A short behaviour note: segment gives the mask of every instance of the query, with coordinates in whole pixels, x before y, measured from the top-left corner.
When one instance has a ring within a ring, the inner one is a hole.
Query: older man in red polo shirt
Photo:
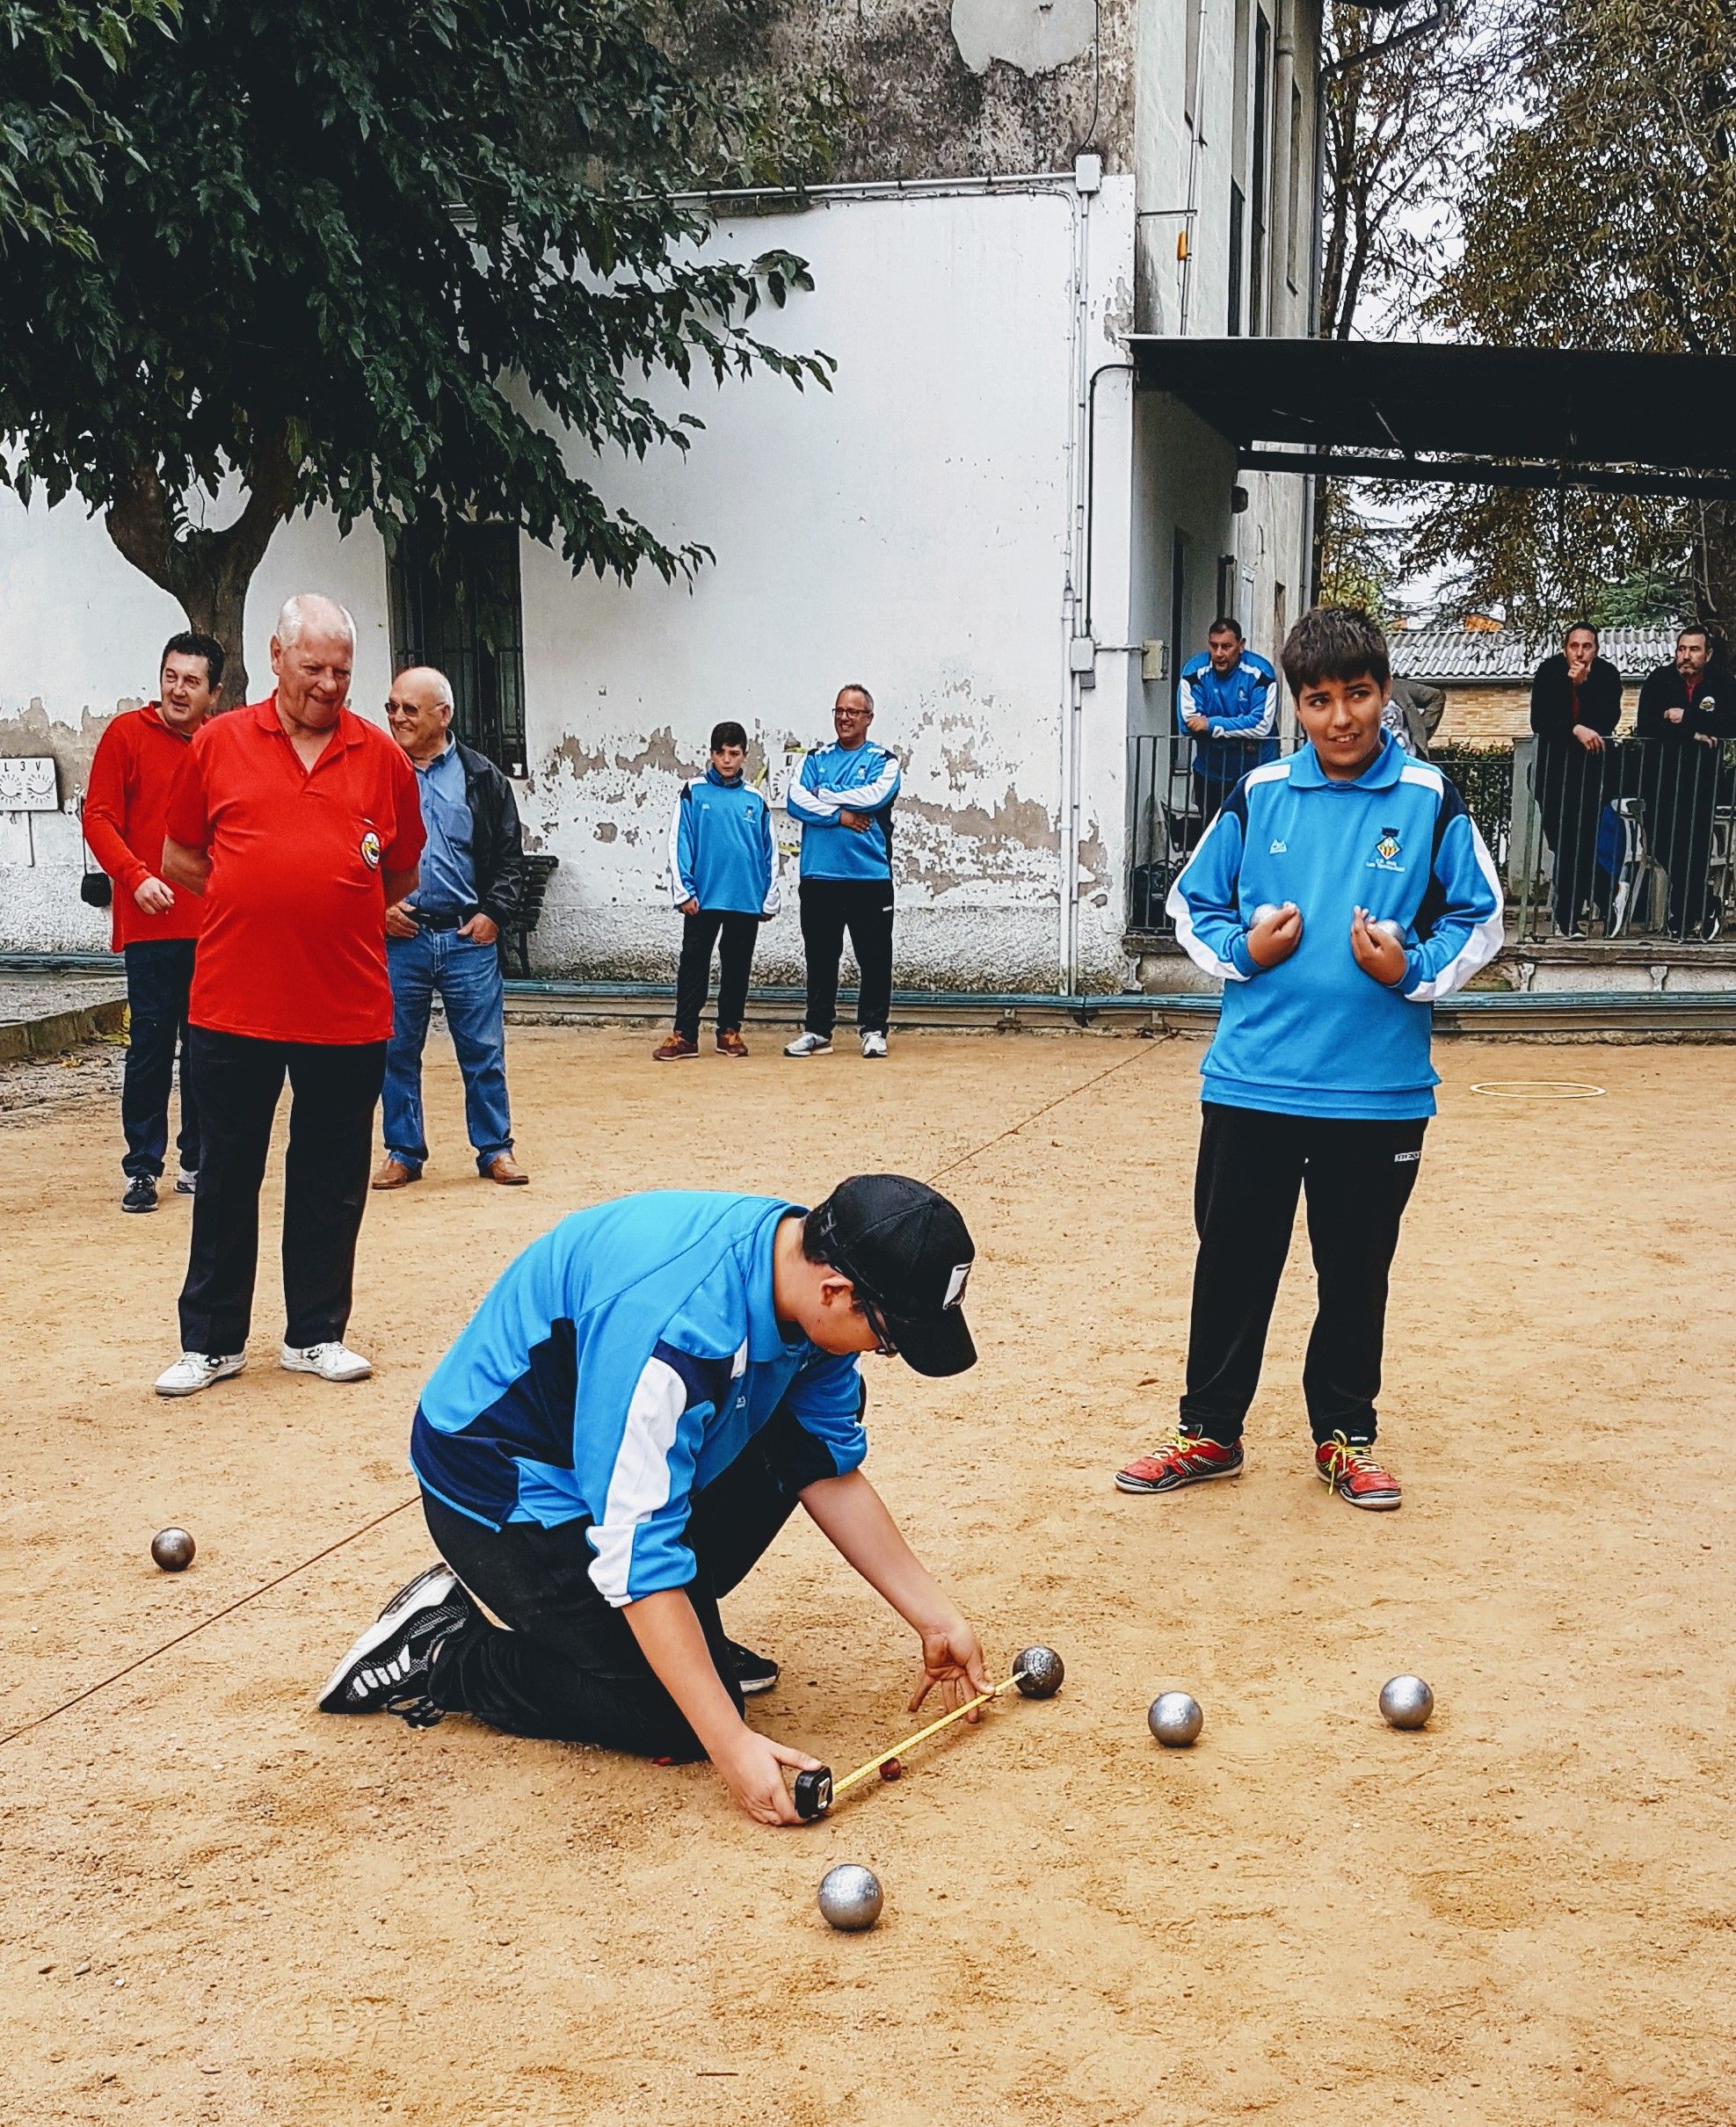
[[[391,737],[347,708],[356,631],[347,611],[323,597],[296,596],[283,606],[272,642],[272,696],[207,723],[192,744],[169,805],[162,870],[172,885],[205,897],[206,912],[189,1006],[191,1057],[200,1090],[202,1150],[188,1270],[179,1303],[182,1354],[155,1383],[163,1396],[190,1396],[243,1368],[258,1259],[258,1201],[273,1120],[286,1076],[292,1089],[282,1246],[287,1325],[280,1363],[334,1382],[362,1379],[372,1368],[345,1346],[356,1243],[367,1192],[373,1113],[380,1094],[393,1013],[385,951],[385,910],[414,889],[424,834],[414,771]]]

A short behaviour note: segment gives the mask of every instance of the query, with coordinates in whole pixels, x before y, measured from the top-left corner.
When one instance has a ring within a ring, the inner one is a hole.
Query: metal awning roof
[[[1581,486],[1610,491],[1736,497],[1736,357],[1413,343],[1136,336],[1132,347],[1139,385],[1176,396],[1238,447],[1244,468],[1364,477],[1529,487]]]

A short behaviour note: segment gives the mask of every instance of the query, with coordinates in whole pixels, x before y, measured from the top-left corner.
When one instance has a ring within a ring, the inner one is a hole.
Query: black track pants
[[[1225,1444],[1238,1441],[1258,1384],[1269,1318],[1289,1245],[1299,1193],[1305,1194],[1308,1229],[1317,1274],[1318,1310],[1303,1374],[1311,1430],[1318,1442],[1342,1431],[1348,1438],[1372,1441],[1376,1433],[1389,1274],[1403,1214],[1417,1177],[1426,1121],[1332,1121],[1272,1114],[1209,1103],[1205,1104],[1194,1199],[1199,1245],[1192,1299],[1186,1392],[1180,1405],[1182,1426]]]
[[[883,880],[803,879],[800,887],[801,923],[806,968],[805,1029],[830,1040],[835,1027],[840,961],[846,928],[861,970],[856,1022],[860,1032],[888,1032],[893,964],[894,897],[890,875]]]
[[[760,918],[750,913],[702,909],[685,918],[677,978],[675,1030],[695,1044],[708,989],[713,951],[721,939],[716,1031],[741,1030]]]
[[[445,1642],[430,1680],[430,1696],[446,1711],[465,1711],[508,1733],[577,1742],[684,1761],[704,1756],[698,1739],[644,1657],[622,1610],[609,1606],[589,1576],[594,1558],[583,1520],[545,1528],[533,1523],[507,1523],[497,1532],[424,1492],[425,1516],[439,1552],[468,1588],[510,1630],[501,1630],[481,1618]],[[834,1472],[829,1452],[787,1412],[778,1412],[725,1471],[695,1496],[686,1537],[698,1570],[686,1588],[721,1677],[739,1709],[742,1698],[726,1649],[717,1603],[752,1569],[795,1510],[801,1487]]]

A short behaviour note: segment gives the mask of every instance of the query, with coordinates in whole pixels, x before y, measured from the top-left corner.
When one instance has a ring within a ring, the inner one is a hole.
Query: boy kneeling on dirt
[[[510,1264],[425,1386],[413,1422],[410,1458],[440,1562],[403,1588],[341,1661],[318,1702],[330,1713],[395,1712],[416,1726],[464,1710],[509,1733],[587,1743],[672,1760],[708,1757],[745,1810],[766,1825],[797,1822],[782,1768],[814,1769],[817,1760],[753,1731],[743,1719],[744,1694],[772,1688],[778,1666],[725,1637],[717,1606],[760,1558],[799,1502],[834,1546],[920,1637],[924,1673],[912,1710],[934,1690],[948,1710],[989,1688],[977,1636],[911,1551],[865,1474],[860,1354],[897,1354],[927,1376],[962,1373],[977,1356],[961,1308],[975,1246],[955,1207],[919,1181],[877,1173],[848,1179],[813,1211],[767,1198],[692,1192],[632,1195],[572,1215]]]

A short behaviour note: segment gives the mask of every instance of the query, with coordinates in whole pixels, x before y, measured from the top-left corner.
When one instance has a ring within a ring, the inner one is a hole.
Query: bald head
[[[407,667],[395,678],[387,706],[388,722],[395,738],[411,760],[425,764],[437,758],[447,747],[454,703],[453,690],[445,674],[430,665]]]
[[[280,716],[288,725],[308,730],[326,730],[335,723],[348,698],[356,637],[355,623],[346,608],[319,594],[298,594],[284,602],[270,646]]]

